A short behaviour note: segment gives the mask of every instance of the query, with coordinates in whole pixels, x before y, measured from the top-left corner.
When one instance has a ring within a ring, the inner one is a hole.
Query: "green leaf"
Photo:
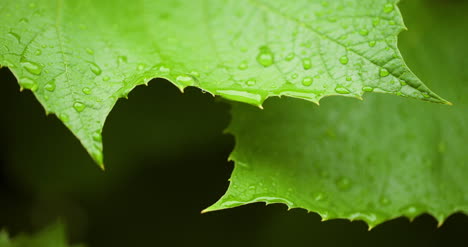
[[[20,235],[10,239],[8,235],[5,231],[0,231],[0,246],[3,247],[67,247],[71,245],[67,244],[64,228],[63,224],[56,223],[46,228],[40,232],[35,234],[31,236],[25,235]],[[85,247],[82,245],[73,245],[75,247]]]
[[[441,103],[448,103],[429,90],[406,66],[397,48],[397,36],[404,26],[395,0],[306,0],[296,1],[282,0],[268,1],[254,0],[234,1],[200,0],[170,1],[141,0],[129,2],[125,0],[77,1],[51,0],[6,0],[0,8],[0,64],[9,67],[18,79],[22,88],[32,90],[47,112],[56,114],[79,139],[98,164],[103,164],[101,133],[105,119],[118,99],[124,97],[136,86],[147,83],[151,78],[159,77],[166,78],[182,90],[188,86],[196,86],[215,95],[260,106],[267,97],[285,95],[317,102],[327,95],[341,95],[359,98],[365,92],[372,91],[389,93]]]
[[[468,116],[466,110],[468,106],[467,63],[468,52],[466,48],[468,19],[465,14],[468,9],[468,2],[407,1],[409,23],[414,23],[415,30],[403,39],[402,46],[414,66],[428,81],[439,82],[441,91],[455,100],[455,105],[451,107],[423,104],[405,99],[372,95],[363,102],[339,99],[327,99],[320,108],[292,99],[277,99],[267,102],[264,111],[234,103],[232,111],[233,119],[228,131],[236,137],[236,147],[230,158],[235,161],[235,167],[228,190],[220,200],[205,211],[224,209],[254,202],[283,203],[290,208],[302,208],[319,214],[325,219],[340,218],[364,220],[372,227],[382,222],[396,217],[405,216],[412,218],[424,212],[430,213],[441,223],[453,212],[468,212],[468,173],[466,145]]]

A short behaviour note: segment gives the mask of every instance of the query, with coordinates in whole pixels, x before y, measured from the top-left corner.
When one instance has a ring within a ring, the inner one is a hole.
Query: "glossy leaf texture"
[[[5,0],[0,7],[0,64],[9,67],[18,79],[21,88],[32,90],[47,112],[56,114],[79,139],[98,164],[103,164],[101,134],[105,119],[118,99],[124,97],[137,85],[146,84],[153,77],[167,78],[182,90],[188,86],[195,86],[215,95],[260,106],[267,97],[285,95],[317,102],[325,96],[341,95],[359,98],[365,92],[383,92],[442,103],[448,103],[429,90],[406,66],[397,48],[397,34],[405,28],[395,0],[302,0],[298,1],[228,0],[140,0],[129,2],[125,0],[76,1],[58,0]]]
[[[0,231],[0,247],[72,247],[84,247],[84,245],[69,245],[66,240],[66,236],[63,224],[55,223],[39,232],[32,235],[21,234],[11,239],[8,235],[6,231]]]
[[[461,1],[406,1],[402,6],[414,31],[404,36],[401,46],[414,68],[443,93],[455,101],[453,107],[426,104],[395,97],[371,95],[363,102],[333,98],[325,100],[319,108],[293,99],[277,99],[266,102],[264,111],[238,104],[232,106],[232,123],[228,130],[236,138],[236,147],[230,158],[236,162],[228,190],[220,200],[205,211],[229,208],[255,202],[284,203],[290,208],[301,208],[320,214],[323,219],[345,218],[351,220],[363,220],[372,227],[384,221],[401,216],[413,218],[422,213],[430,213],[441,223],[451,214],[457,212],[468,213],[468,153],[466,149],[468,114],[468,88],[467,51],[468,36],[466,32],[468,3]]]

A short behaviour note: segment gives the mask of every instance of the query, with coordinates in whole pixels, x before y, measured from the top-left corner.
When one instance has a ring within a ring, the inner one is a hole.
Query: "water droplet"
[[[352,77],[351,76],[347,76],[346,79],[348,81],[352,81]]]
[[[256,188],[256,186],[255,185],[251,185],[250,187],[249,185],[249,190],[255,190]]]
[[[380,22],[380,18],[378,17],[377,17],[373,19],[373,23],[372,21],[374,27],[378,26]]]
[[[343,56],[339,59],[340,63],[344,65],[348,64],[349,60],[349,59],[346,55],[344,56]]]
[[[376,43],[376,41],[369,41],[368,44],[370,47],[375,47]]]
[[[65,123],[69,121],[69,116],[65,113],[60,113],[58,117]]]
[[[196,71],[191,71],[190,74],[195,77],[200,77],[200,73],[199,73]]]
[[[246,85],[250,86],[254,86],[256,83],[255,79],[250,79],[246,81]]]
[[[394,9],[394,5],[392,3],[388,3],[384,5],[384,9],[382,10],[386,13],[389,13],[393,11]]]
[[[185,84],[189,84],[193,83],[193,78],[191,76],[185,75],[181,75],[177,77],[176,80],[177,82]]]
[[[91,71],[97,76],[99,76],[102,72],[101,68],[95,63],[90,63],[89,68],[90,66]]]
[[[418,206],[414,205],[409,205],[409,206],[402,208],[401,211],[406,215],[412,218],[418,215],[422,210],[420,210]]]
[[[366,86],[361,89],[365,92],[371,92],[375,89],[374,88],[367,86]]]
[[[161,67],[160,65],[159,71],[163,73],[170,73],[171,69],[167,67],[166,68],[163,64]]]
[[[80,102],[76,102],[73,104],[73,108],[78,112],[82,112],[86,107],[87,106]]]
[[[7,34],[11,36],[19,43],[21,42],[21,38],[20,35],[14,32],[10,32]]]
[[[87,95],[90,95],[92,91],[89,87],[84,87],[82,90],[83,93]]]
[[[26,18],[22,18],[18,21],[21,23],[27,23],[30,21]]]
[[[30,78],[26,77],[25,77],[21,79],[20,78],[19,82],[22,89],[28,89],[32,91],[36,91],[38,86],[37,83],[37,82]]]
[[[337,187],[341,190],[349,190],[351,186],[351,182],[348,178],[342,177],[340,178],[336,181],[336,183]]]
[[[326,197],[324,193],[320,192],[319,192],[315,194],[314,193],[313,197],[315,201],[323,201]]]
[[[364,36],[367,36],[369,33],[370,32],[366,29],[364,28],[360,30],[359,33]]]
[[[379,72],[379,74],[381,77],[385,77],[389,75],[390,74],[388,70],[384,68],[381,68]]]
[[[389,21],[389,24],[392,25],[396,25],[396,22],[392,20],[393,21]]]
[[[295,53],[289,53],[285,58],[286,61],[292,61],[294,59],[295,55]]]
[[[47,83],[46,84],[44,87],[44,89],[50,92],[51,92],[55,91],[56,87],[55,81],[51,80],[53,81],[50,81]]]
[[[260,50],[258,55],[257,58],[258,63],[265,67],[267,67],[271,66],[274,62],[274,55],[271,50],[267,47],[266,46],[262,46],[261,48],[260,46]]]
[[[138,72],[139,71],[143,71],[145,69],[146,65],[144,64],[138,64],[137,67]]]
[[[348,89],[347,89],[343,87],[339,86],[335,88],[335,91],[340,94],[348,94],[350,93]]]
[[[88,48],[85,49],[88,54],[93,55],[94,53],[94,51],[92,49]]]
[[[39,56],[40,55],[42,54],[42,50],[38,49],[35,51],[35,55]]]
[[[42,71],[42,66],[36,63],[24,60],[22,62],[21,60],[21,65],[30,73],[36,75],[40,75]]]
[[[292,73],[291,76],[292,79],[297,79],[298,78],[298,74],[296,73]]]
[[[109,76],[105,76],[101,79],[104,81],[109,81],[110,79],[110,77]]]
[[[381,197],[379,201],[381,205],[387,206],[387,205],[391,204],[391,201],[386,197]]]
[[[430,96],[428,93],[424,92],[422,94],[424,98],[429,98]]]
[[[94,141],[98,142],[102,142],[102,136],[99,132],[95,132],[92,137]]]
[[[239,64],[238,69],[242,70],[246,70],[248,67],[247,62],[245,61],[243,61]]]
[[[303,58],[302,61],[303,68],[306,70],[308,70],[312,68],[312,63],[310,59],[311,58]]]
[[[127,63],[127,59],[128,60],[126,56],[118,56],[117,61],[118,64],[121,65]]]
[[[305,77],[304,79],[303,77],[302,84],[302,85],[307,86],[308,86],[312,85],[313,81],[313,78],[311,77]]]

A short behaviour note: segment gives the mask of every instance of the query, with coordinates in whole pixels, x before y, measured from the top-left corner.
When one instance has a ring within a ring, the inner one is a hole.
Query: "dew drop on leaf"
[[[167,67],[163,66],[160,66],[159,71],[163,73],[170,73],[171,69]]]
[[[378,17],[374,18],[372,23],[374,27],[378,26],[380,23],[380,19],[381,18]]]
[[[412,218],[413,217],[417,216],[420,212],[419,208],[415,205],[409,205],[401,209],[401,212],[406,215]]]
[[[47,83],[46,84],[44,87],[44,89],[50,92],[51,92],[55,91],[56,85],[54,81],[52,81],[54,80],[50,81]]]
[[[366,36],[370,33],[369,32],[368,30],[364,28],[365,29],[361,29],[359,32],[362,36]]]
[[[84,87],[82,90],[83,93],[87,95],[90,95],[92,91],[89,87]]]
[[[127,59],[128,60],[126,56],[119,56],[117,59],[117,63],[120,65],[127,63]]]
[[[349,90],[343,87],[340,86],[335,88],[335,92],[339,93],[340,94],[348,94],[350,93]]]
[[[393,11],[394,9],[394,5],[390,3],[388,3],[384,5],[384,9],[383,9],[385,13],[389,13]]]
[[[99,142],[103,141],[102,140],[102,136],[99,132],[95,132],[92,137],[94,141]]]
[[[376,41],[369,41],[368,43],[369,47],[375,47],[376,43]]]
[[[260,49],[259,53],[257,56],[257,60],[259,64],[265,67],[267,67],[271,66],[274,62],[274,55],[270,49],[266,46],[261,46]]]
[[[12,37],[19,43],[21,42],[21,38],[20,35],[14,32],[8,32],[8,35]]]
[[[246,85],[249,86],[254,86],[256,83],[255,79],[250,79],[246,81]]]
[[[391,201],[386,197],[381,197],[379,201],[381,205],[387,206],[387,205],[391,204]]]
[[[65,113],[63,113],[58,116],[64,123],[67,123],[69,120],[69,116]]]
[[[313,78],[308,76],[308,77],[303,78],[302,83],[302,85],[307,86],[308,86],[312,85],[313,81]]]
[[[375,89],[369,86],[366,86],[361,89],[365,92],[371,92]]]
[[[86,107],[83,103],[79,102],[75,102],[73,105],[73,108],[78,112],[82,112]]]
[[[247,62],[245,61],[243,61],[239,64],[238,69],[242,70],[246,70],[248,67]]]
[[[138,64],[137,66],[137,70],[140,71],[144,70],[146,66],[144,65],[146,64]]]
[[[348,178],[344,177],[339,178],[336,182],[336,186],[341,190],[349,190],[351,186],[351,182]]]
[[[295,55],[295,53],[289,53],[285,58],[286,61],[292,61],[294,59]]]
[[[178,82],[184,84],[191,84],[193,82],[193,78],[190,76],[185,75],[181,75],[177,77],[176,80]]]
[[[42,66],[36,63],[30,61],[24,60],[23,61],[22,59],[21,64],[29,73],[36,75],[40,75],[42,71]]]
[[[321,192],[319,192],[315,194],[314,193],[313,197],[315,201],[323,201],[325,198],[325,194]]]
[[[36,81],[30,78],[26,77],[25,77],[21,79],[20,78],[19,82],[22,89],[28,89],[32,91],[36,91],[38,86]]]
[[[97,76],[99,76],[102,72],[101,68],[95,63],[90,63],[89,68],[90,66],[91,71]]]
[[[310,59],[311,58],[303,58],[302,61],[303,68],[306,70],[308,70],[312,68],[312,63]]]
[[[384,68],[381,68],[379,72],[380,77],[385,77],[389,75],[390,74],[388,70]]]
[[[348,64],[349,60],[349,59],[346,55],[341,57],[340,56],[339,62],[340,60],[340,63],[344,65]]]

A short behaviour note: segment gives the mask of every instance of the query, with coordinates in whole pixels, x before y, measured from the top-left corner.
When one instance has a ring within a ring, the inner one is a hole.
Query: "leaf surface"
[[[372,227],[382,222],[396,217],[405,216],[412,218],[424,212],[430,213],[441,223],[453,212],[468,212],[468,155],[466,149],[468,114],[468,90],[467,51],[466,46],[468,37],[466,33],[468,4],[464,2],[408,1],[403,9],[408,11],[409,21],[416,31],[410,33],[403,39],[402,48],[416,69],[426,76],[427,81],[439,82],[439,89],[456,101],[453,107],[424,104],[394,97],[372,95],[362,103],[353,100],[327,99],[319,108],[293,99],[278,99],[267,102],[264,112],[245,105],[234,104],[232,109],[233,121],[228,131],[236,137],[236,147],[230,158],[235,161],[235,167],[228,190],[220,200],[206,211],[228,208],[254,202],[283,203],[290,208],[302,208],[319,214],[325,219],[340,218],[364,220]]]
[[[194,86],[223,97],[260,106],[267,97],[285,95],[317,102],[325,96],[336,95],[359,97],[365,92],[383,92],[442,103],[448,103],[429,90],[406,66],[397,48],[397,34],[405,28],[395,0],[302,0],[298,1],[280,0],[271,1],[253,0],[170,0],[138,0],[130,2],[125,0],[77,1],[55,0],[5,0],[0,7],[0,64],[12,70],[22,88],[32,90],[47,112],[56,114],[79,139],[98,164],[103,165],[101,134],[105,119],[118,99],[124,97],[136,86],[147,83],[151,78],[160,77],[168,79],[181,89],[188,86]]]

